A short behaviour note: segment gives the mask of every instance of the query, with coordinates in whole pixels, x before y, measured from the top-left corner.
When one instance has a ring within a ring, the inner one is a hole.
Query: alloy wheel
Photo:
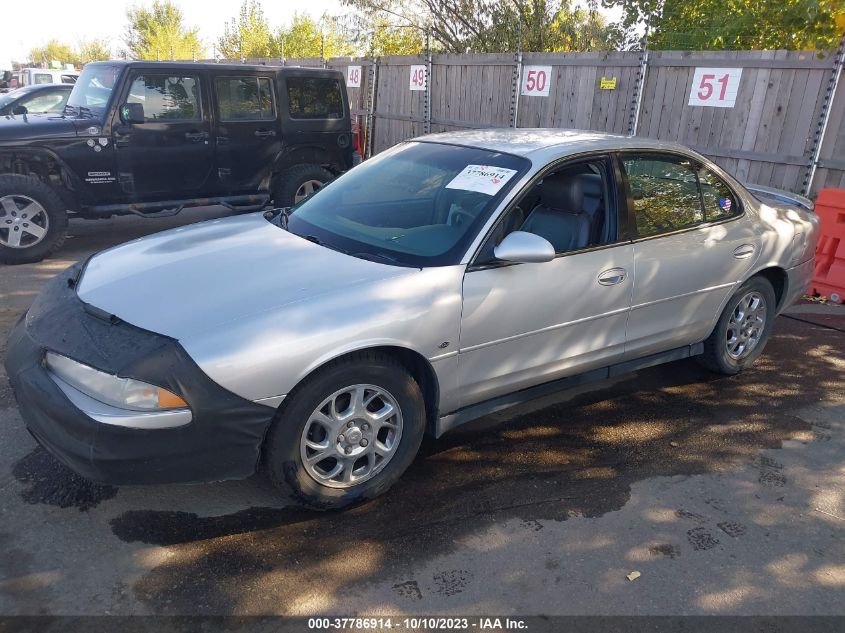
[[[743,296],[736,305],[729,320],[726,331],[727,354],[734,360],[740,360],[748,356],[756,347],[760,343],[766,323],[767,311],[765,299],[760,292],[752,291]]]
[[[28,196],[15,194],[0,197],[0,245],[18,249],[29,248],[41,242],[47,234],[49,226],[49,217],[42,205]]]
[[[378,474],[388,463],[397,451],[402,435],[402,413],[396,399],[384,388],[368,384],[357,384],[339,390],[324,399],[309,417],[302,432],[300,444],[300,455],[306,472],[318,483],[332,488],[347,488],[363,483]]]
[[[322,187],[324,183],[318,180],[312,179],[304,182],[297,190],[294,197],[294,202],[298,203],[300,202],[318,190]]]

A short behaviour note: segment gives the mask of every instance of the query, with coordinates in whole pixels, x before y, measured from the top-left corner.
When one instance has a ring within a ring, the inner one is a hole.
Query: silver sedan
[[[735,375],[761,355],[776,314],[802,294],[811,279],[818,226],[810,201],[790,193],[744,186],[704,157],[678,145],[586,132],[535,129],[471,131],[432,135],[403,143],[358,166],[291,209],[221,219],[167,231],[107,250],[62,274],[47,287],[12,334],[6,363],[26,424],[40,443],[83,476],[114,483],[197,481],[246,477],[261,466],[284,493],[312,508],[340,507],[384,493],[412,462],[425,432],[437,436],[464,422],[551,391],[680,358],[695,357],[710,370]]]

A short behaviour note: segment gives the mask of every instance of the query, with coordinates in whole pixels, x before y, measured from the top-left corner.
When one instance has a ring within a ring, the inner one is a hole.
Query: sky
[[[0,16],[0,29],[4,33],[0,40],[0,68],[9,59],[21,59],[32,48],[55,38],[75,45],[80,39],[108,38],[113,48],[122,49],[127,9],[133,6],[149,6],[152,1],[136,0],[85,0],[74,2],[63,0],[39,0],[35,5],[11,0],[4,3]],[[211,45],[222,34],[225,23],[240,12],[241,0],[173,0],[182,9],[186,24],[199,27],[201,36],[211,56]],[[262,0],[261,5],[270,24],[274,29],[289,21],[294,12],[307,13],[318,19],[324,12],[341,14],[347,11],[338,0]],[[12,30],[5,25],[15,25]]]
[[[39,0],[34,6],[24,2],[8,0],[0,12],[0,29],[4,35],[0,39],[0,68],[4,68],[10,60],[22,60],[29,50],[54,38],[75,45],[82,39],[107,38],[115,52],[122,48],[127,9],[136,5],[150,5],[150,0],[85,0],[74,2],[63,0]],[[239,13],[242,0],[174,0],[183,12],[186,24],[199,27],[200,35],[207,47],[207,55],[212,56],[212,45],[223,32],[224,24]],[[349,11],[339,0],[262,0],[261,5],[272,29],[289,22],[294,12],[307,13],[318,19],[326,11],[331,15],[339,15]],[[619,15],[611,15],[612,19],[618,19]],[[11,29],[5,25],[15,25]]]

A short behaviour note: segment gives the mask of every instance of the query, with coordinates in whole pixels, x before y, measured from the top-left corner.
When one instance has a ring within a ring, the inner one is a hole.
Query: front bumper
[[[90,479],[113,484],[197,482],[243,478],[253,473],[259,460],[262,441],[275,412],[272,408],[243,399],[222,388],[205,375],[175,340],[140,329],[98,313],[79,300],[73,288],[80,269],[76,265],[50,282],[9,337],[6,368],[23,418],[30,432],[48,451],[79,474]],[[98,421],[84,413],[55,382],[43,364],[45,350],[50,350],[105,371],[158,384],[180,395],[191,406],[192,421],[176,428],[150,429],[127,428]]]

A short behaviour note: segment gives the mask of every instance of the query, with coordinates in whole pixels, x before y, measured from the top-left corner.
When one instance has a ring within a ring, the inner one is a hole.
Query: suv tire
[[[776,299],[771,283],[763,277],[755,276],[743,284],[730,299],[720,317],[714,330],[704,343],[704,353],[697,358],[699,363],[712,371],[728,375],[735,375],[752,364],[761,354],[770,335],[775,317]]]
[[[35,177],[19,175],[2,175],[0,179],[0,262],[7,264],[20,264],[38,262],[58,250],[65,241],[68,222],[66,206],[59,194],[52,188]]]
[[[290,207],[299,202],[312,193],[329,182],[333,177],[332,173],[319,165],[309,164],[301,164],[288,169],[280,175],[273,192],[274,203],[275,207]]]
[[[392,486],[412,462],[418,451],[425,431],[426,410],[421,390],[404,366],[388,355],[374,352],[361,352],[326,366],[300,384],[283,403],[265,442],[265,462],[271,481],[300,505],[319,510],[342,508],[382,494]],[[379,422],[377,412],[384,417]]]

